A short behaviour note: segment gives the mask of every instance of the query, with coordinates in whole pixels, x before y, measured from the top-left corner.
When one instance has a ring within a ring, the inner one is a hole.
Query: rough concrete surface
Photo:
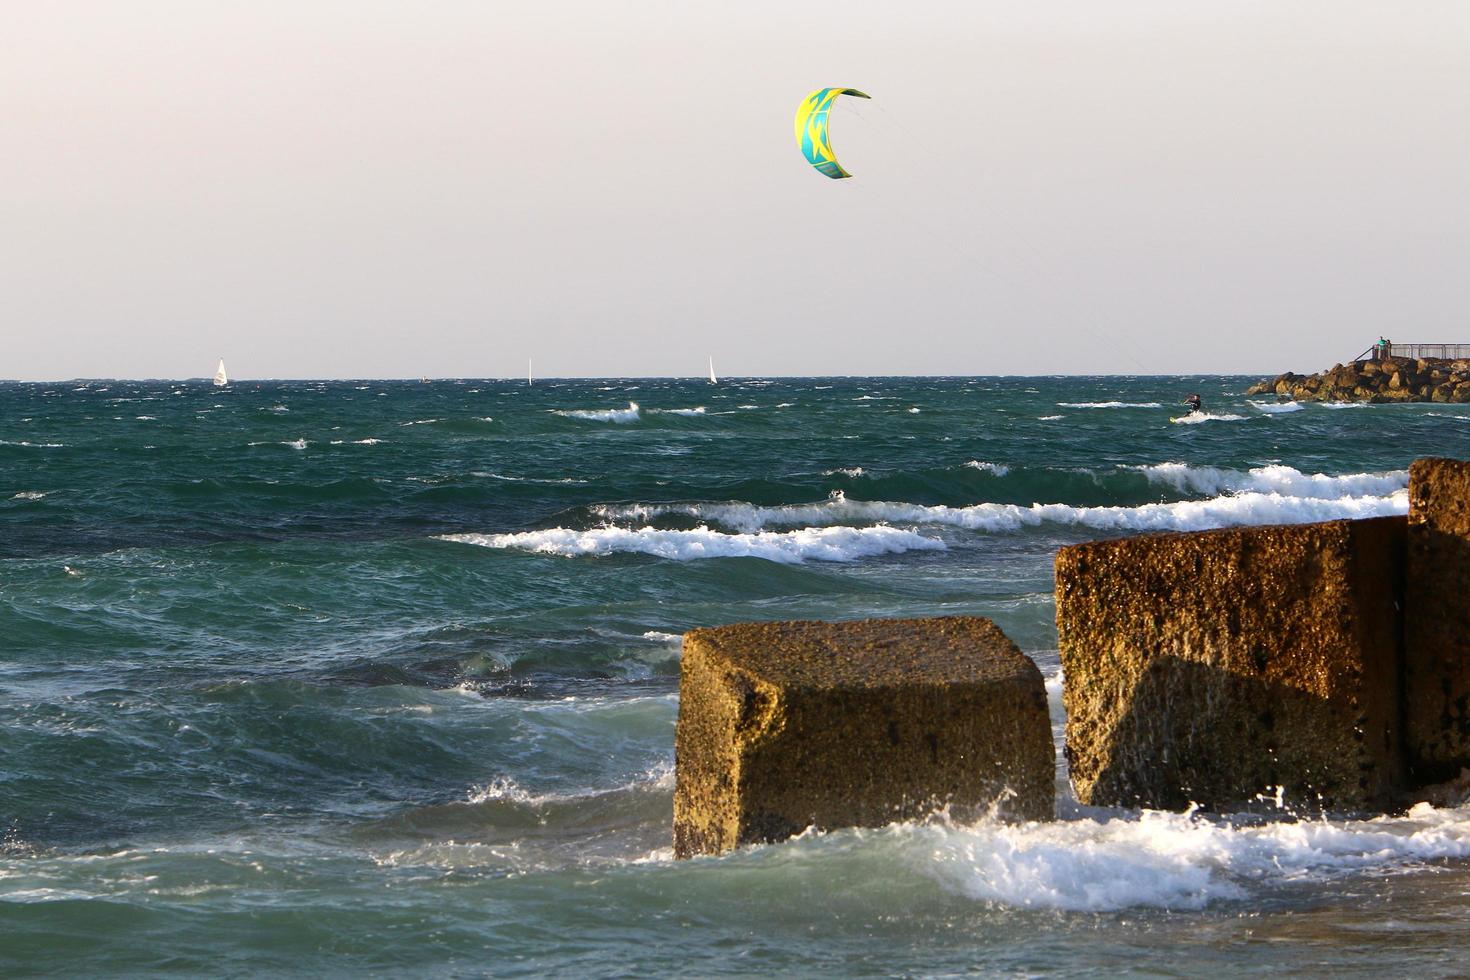
[[[1181,809],[1192,803],[1221,810],[1282,788],[1289,803],[1361,811],[1384,806],[1404,783],[1399,715],[1402,616],[1397,601],[1403,589],[1404,518],[1394,518],[1155,535],[1090,543],[1061,549],[1056,564],[1057,613],[1067,715],[1067,755],[1078,800],[1085,804]]]
[[[1408,520],[1405,675],[1405,737],[1412,772],[1417,781],[1430,782],[1453,778],[1463,767],[1470,767],[1470,462],[1428,458],[1415,461],[1410,468],[1410,511]]]
[[[1054,817],[1054,756],[1043,681],[1038,668],[989,620],[971,617],[929,619],[755,623],[696,630],[685,634],[676,740],[675,851],[678,857],[718,853],[749,843],[784,839],[809,827],[880,826],[898,820],[921,818],[943,807],[960,820],[991,811],[1004,818],[1040,820]]]

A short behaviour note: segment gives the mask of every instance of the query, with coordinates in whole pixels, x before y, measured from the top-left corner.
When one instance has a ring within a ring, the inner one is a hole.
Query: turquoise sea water
[[[1080,809],[1061,785],[1060,823],[1025,827],[923,823],[818,835],[711,859],[674,863],[669,838],[679,635],[690,627],[753,619],[975,614],[991,617],[1043,666],[1061,736],[1050,561],[1059,544],[1124,533],[1404,512],[1407,463],[1418,455],[1470,456],[1470,406],[1281,406],[1239,395],[1252,379],[1195,377],[547,381],[247,383],[114,382],[0,385],[0,974],[208,973],[948,975],[958,973],[1454,973],[1470,923],[1470,809],[1428,809],[1374,821],[1231,818]],[[1204,395],[1205,419],[1171,424],[1188,391]]]

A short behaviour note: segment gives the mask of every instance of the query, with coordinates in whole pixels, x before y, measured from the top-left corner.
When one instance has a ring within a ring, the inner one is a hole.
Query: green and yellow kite
[[[829,136],[829,115],[832,104],[841,94],[868,99],[868,95],[855,89],[829,87],[815,90],[805,97],[799,105],[795,116],[795,134],[798,145],[808,162],[819,172],[833,179],[843,179],[851,176],[836,160]]]

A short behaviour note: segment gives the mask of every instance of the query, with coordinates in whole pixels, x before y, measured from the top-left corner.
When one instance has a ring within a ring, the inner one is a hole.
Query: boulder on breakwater
[[[880,826],[898,820],[921,818],[943,807],[961,820],[992,810],[1006,819],[1041,820],[1055,816],[1054,753],[1043,680],[1037,667],[989,620],[973,617],[929,619],[753,623],[690,631],[685,635],[676,739],[675,857],[720,853],[746,844],[784,839],[809,827]]]
[[[1261,381],[1247,389],[1246,395],[1274,394],[1300,401],[1356,401],[1374,403],[1408,402],[1470,403],[1470,360],[1428,358],[1414,359],[1389,357],[1377,360],[1354,361],[1346,365],[1340,364],[1318,374],[1304,375],[1287,372],[1273,379]]]
[[[1403,594],[1405,520],[1392,518],[1142,536],[1063,547],[1056,560],[1057,615],[1067,717],[1066,752],[1078,801],[1092,805],[1222,809],[1281,789],[1291,805],[1354,810],[1382,809],[1403,786],[1400,704],[1401,598]]]
[[[1410,468],[1405,648],[1405,709],[1407,750],[1414,777],[1425,782],[1451,778],[1470,764],[1470,593],[1470,462],[1429,458],[1415,461]]]

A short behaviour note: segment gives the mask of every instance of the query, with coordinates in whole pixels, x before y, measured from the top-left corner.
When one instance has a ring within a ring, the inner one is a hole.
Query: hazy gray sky
[[[162,2],[10,0],[0,17],[0,377],[203,376],[222,354],[237,377],[516,376],[534,354],[539,375],[699,375],[710,353],[725,375],[1250,372],[1317,369],[1355,354],[1385,332],[1398,341],[1470,341],[1470,3],[1122,0],[1061,2],[514,2]],[[833,142],[854,180],[829,181],[804,164],[791,134],[797,100],[819,85],[858,86],[874,101],[843,100],[833,118]]]

